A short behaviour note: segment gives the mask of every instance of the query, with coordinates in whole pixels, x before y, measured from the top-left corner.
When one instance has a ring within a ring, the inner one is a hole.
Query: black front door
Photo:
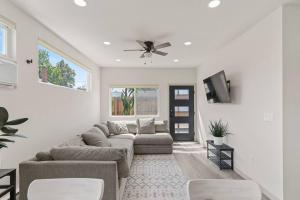
[[[194,141],[194,86],[170,86],[169,91],[169,101],[170,127],[170,131],[172,136],[175,141]]]

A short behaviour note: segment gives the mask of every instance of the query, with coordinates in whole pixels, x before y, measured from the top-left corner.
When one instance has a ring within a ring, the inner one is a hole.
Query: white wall
[[[282,28],[282,10],[278,9],[231,43],[217,52],[203,63],[205,64],[198,68],[197,76],[198,86],[198,112],[199,119],[198,124],[203,123],[202,129],[205,133],[204,139],[211,136],[208,134],[208,126],[209,120],[216,120],[221,119],[229,124],[230,130],[233,134],[227,138],[229,144],[235,148],[235,169],[244,176],[253,179],[261,185],[267,194],[274,199],[282,199],[283,193],[283,171],[282,138]],[[231,104],[208,104],[206,100],[204,88],[202,80],[210,75],[216,73],[221,70],[225,70],[228,79],[231,80],[232,97],[233,101]],[[273,115],[273,121],[264,121],[264,114],[269,114]]]
[[[27,136],[27,139],[17,139],[16,144],[10,144],[8,149],[1,149],[1,159],[2,163],[1,168],[16,168],[20,162],[34,156],[38,151],[45,150],[56,144],[60,143],[73,135],[77,134],[91,127],[96,122],[100,120],[100,94],[99,68],[84,56],[39,23],[28,16],[18,9],[7,0],[0,0],[0,14],[15,22],[17,27],[17,51],[18,73],[17,89],[0,88],[0,106],[7,107],[12,119],[23,117],[28,117],[30,121],[18,127],[20,128],[19,133]],[[37,41],[39,37],[65,53],[91,68],[92,76],[92,92],[83,92],[65,88],[46,85],[38,83],[37,48]],[[32,58],[34,63],[29,65],[24,61],[28,58]]]
[[[300,83],[300,33],[300,5],[294,5],[290,4],[283,7],[283,79],[283,144],[284,166],[284,200],[290,200],[299,199],[300,193],[299,189],[300,171],[299,173],[300,165],[300,155],[299,157],[300,147],[299,143],[300,139],[299,129],[300,115],[300,108],[299,104],[300,100],[300,95],[299,91]]]
[[[196,85],[196,69],[169,69],[152,68],[150,66],[147,68],[102,68],[101,73],[101,120],[117,120],[121,118],[111,117],[109,111],[109,91],[111,86],[116,85],[155,85],[159,86],[160,93],[159,100],[159,108],[160,116],[156,119],[169,119],[169,85]]]

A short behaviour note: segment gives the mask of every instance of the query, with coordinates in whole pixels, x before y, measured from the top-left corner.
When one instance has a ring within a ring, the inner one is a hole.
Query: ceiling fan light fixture
[[[176,63],[180,61],[177,59],[172,60]]]
[[[144,53],[144,56],[147,58],[151,58],[152,57],[152,53],[151,52],[148,52]]]
[[[107,46],[111,45],[111,42],[107,41],[103,42],[103,44]]]
[[[208,5],[209,8],[216,8],[216,7],[220,6],[221,2],[221,0],[211,0]]]
[[[185,42],[184,43],[185,46],[189,46],[193,43],[191,41],[187,41]]]
[[[87,1],[85,0],[74,0],[74,2],[77,6],[82,7],[86,7],[87,5]]]

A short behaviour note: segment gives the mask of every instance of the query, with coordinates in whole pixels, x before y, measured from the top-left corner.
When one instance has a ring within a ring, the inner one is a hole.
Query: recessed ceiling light
[[[214,8],[218,7],[221,3],[221,0],[211,0],[208,5],[209,8]]]
[[[172,60],[176,63],[180,61],[177,59]]]
[[[82,7],[86,7],[87,5],[87,1],[85,0],[74,0],[74,2],[77,6]]]
[[[108,46],[112,44],[111,43],[107,41],[103,42],[104,44],[104,45]]]
[[[187,42],[184,42],[185,47],[186,46],[189,46],[193,43],[189,41],[185,41]]]
[[[118,62],[121,62],[121,59],[117,59],[114,61]]]

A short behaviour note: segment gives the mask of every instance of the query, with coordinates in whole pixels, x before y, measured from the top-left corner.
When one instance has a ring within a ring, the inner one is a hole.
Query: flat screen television
[[[203,80],[206,94],[207,100],[210,103],[229,103],[231,102],[230,91],[230,82],[226,80],[225,72],[223,71],[221,71]]]

